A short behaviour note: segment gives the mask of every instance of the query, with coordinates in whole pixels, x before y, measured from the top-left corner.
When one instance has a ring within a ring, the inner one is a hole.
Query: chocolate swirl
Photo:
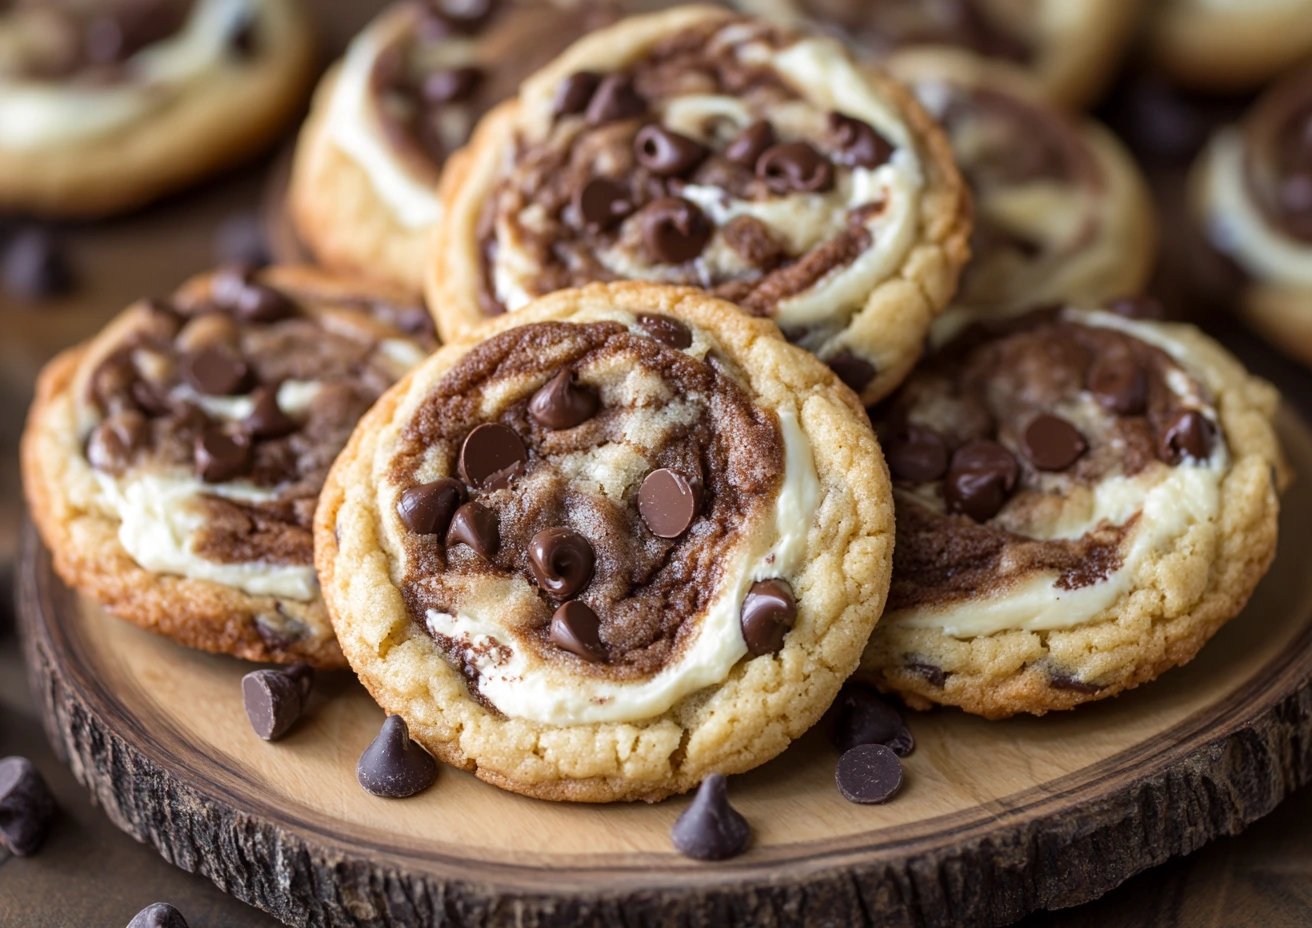
[[[797,0],[800,11],[818,24],[832,28],[859,46],[881,55],[900,47],[916,45],[949,45],[965,48],[984,56],[1029,63],[1036,53],[1030,38],[1020,33],[994,11],[986,0],[951,0],[929,3],[918,0],[896,0],[871,3],[866,0]]]
[[[1304,68],[1279,82],[1261,98],[1244,124],[1245,144],[1244,169],[1248,189],[1264,215],[1276,228],[1301,242],[1312,244],[1312,68]]]

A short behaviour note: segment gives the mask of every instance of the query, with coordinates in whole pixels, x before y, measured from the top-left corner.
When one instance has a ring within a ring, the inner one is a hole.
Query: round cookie
[[[1149,59],[1175,82],[1197,90],[1228,93],[1255,89],[1312,54],[1312,0],[1161,0],[1153,5],[1146,26]]]
[[[1227,126],[1214,135],[1192,170],[1190,193],[1194,209],[1212,246],[1227,257],[1243,276],[1242,291],[1236,304],[1244,317],[1276,346],[1312,366],[1312,68],[1304,68],[1278,82],[1259,99],[1240,125]]]
[[[0,14],[0,209],[54,216],[91,217],[129,210],[186,186],[266,147],[297,111],[312,75],[315,54],[309,26],[296,0],[96,0],[86,3],[23,3]]]
[[[1275,555],[1279,491],[1290,478],[1272,425],[1279,394],[1195,328],[1069,308],[1036,313],[991,329],[976,327],[928,358],[876,418],[894,480],[897,515],[896,557],[887,611],[872,636],[858,674],[920,709],[942,703],[992,718],[1062,709],[1117,694],[1190,660],[1220,626],[1239,612]]]
[[[720,10],[685,7],[627,20],[586,37],[525,84],[518,98],[494,109],[481,123],[470,145],[450,160],[442,185],[444,216],[437,228],[426,293],[444,339],[468,332],[486,316],[517,310],[542,293],[599,280],[634,279],[698,286],[778,323],[789,338],[821,357],[869,404],[891,390],[913,366],[931,321],[950,297],[968,253],[969,201],[942,135],[905,90],[882,74],[862,71],[836,42]]]
[[[441,211],[436,192],[441,166],[449,154],[465,144],[478,118],[497,102],[514,94],[523,78],[544,65],[578,37],[619,17],[613,0],[511,0],[479,7],[476,16],[457,17],[424,3],[402,3],[387,8],[351,42],[344,58],[322,81],[297,145],[288,200],[297,235],[321,263],[334,269],[385,280],[420,293],[431,230]]]
[[[710,773],[736,774],[773,758],[820,717],[854,667],[883,606],[892,560],[892,494],[877,442],[855,398],[822,363],[782,339],[774,326],[694,289],[626,282],[558,292],[486,325],[479,340],[448,345],[380,400],[363,421],[329,476],[316,517],[316,560],[341,649],[374,698],[435,756],[508,790],[547,799],[572,801],[655,800],[693,787]]]
[[[256,276],[237,268],[195,278],[168,300],[144,300],[129,308],[94,339],[55,358],[42,374],[22,445],[23,484],[33,518],[64,581],[114,614],[188,646],[259,660],[338,666],[344,663],[319,592],[313,565],[312,516],[318,492],[334,458],[369,405],[433,347],[429,317],[400,293],[356,284],[309,269],[276,267]]]

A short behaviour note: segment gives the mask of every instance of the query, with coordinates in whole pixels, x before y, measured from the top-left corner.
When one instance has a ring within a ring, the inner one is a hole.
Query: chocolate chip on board
[[[672,470],[662,468],[649,473],[640,486],[638,498],[639,512],[644,522],[653,533],[662,538],[677,538],[689,529],[700,512],[703,494],[700,481],[686,478]]]
[[[722,860],[737,856],[746,850],[751,840],[751,829],[745,818],[732,807],[727,798],[727,781],[723,774],[712,773],[702,782],[688,808],[678,817],[671,830],[671,840],[676,850],[685,856],[698,860],[709,861]]]
[[[1044,471],[1061,471],[1070,467],[1088,448],[1087,442],[1078,430],[1067,420],[1055,415],[1045,413],[1037,416],[1026,427],[1023,437],[1023,443],[1026,456],[1035,467]]]
[[[830,740],[842,753],[862,744],[883,744],[900,756],[907,756],[914,750],[915,742],[900,713],[879,696],[874,689],[859,683],[849,683],[843,688],[835,705],[837,710]]]
[[[556,599],[569,599],[584,590],[592,578],[595,565],[595,553],[591,543],[579,533],[565,528],[547,528],[535,534],[529,544],[529,561],[532,572],[540,588]]]
[[[440,478],[434,481],[409,488],[399,495],[397,503],[397,513],[403,524],[411,531],[417,534],[446,536],[453,514],[467,498],[464,486],[453,478]]]
[[[513,429],[501,423],[485,423],[474,428],[466,437],[460,449],[458,465],[460,474],[467,483],[477,489],[496,490],[509,486],[512,480],[524,471],[527,465],[528,455],[522,439]]]
[[[27,758],[15,756],[0,759],[0,842],[18,857],[29,856],[38,850],[48,834],[56,811],[54,799],[40,773]]]
[[[445,545],[449,549],[463,543],[485,560],[491,561],[497,552],[500,544],[499,519],[496,511],[474,501],[463,504],[457,509],[452,517],[445,539]]]
[[[529,415],[542,426],[555,430],[572,428],[595,416],[600,404],[596,391],[588,387],[577,385],[572,371],[563,369],[534,394],[529,404]]]
[[[127,928],[189,928],[186,920],[174,906],[166,903],[153,903],[136,914],[128,924]]]
[[[744,599],[740,616],[742,634],[750,655],[757,656],[778,652],[782,648],[785,636],[795,623],[797,614],[796,601],[790,585],[781,579],[769,579],[754,582]]]
[[[408,726],[400,716],[387,716],[379,734],[361,755],[357,767],[357,780],[368,793],[384,798],[405,798],[426,790],[435,781],[437,769],[435,759],[409,737]]]
[[[242,692],[245,711],[252,728],[259,737],[267,741],[276,740],[286,733],[300,716],[303,710],[304,696],[300,677],[293,676],[279,669],[264,669],[248,673],[242,679]]]
[[[570,652],[590,662],[601,663],[606,660],[606,651],[599,634],[600,620],[594,611],[580,600],[572,600],[560,606],[553,615],[549,633],[551,643],[557,647]]]
[[[889,747],[878,744],[863,744],[852,748],[844,753],[837,764],[835,779],[839,792],[851,802],[861,804],[877,804],[886,802],[895,796],[901,788],[903,780],[902,765],[895,752]]]
[[[662,314],[639,314],[636,318],[636,325],[649,337],[669,347],[680,350],[690,347],[692,343],[692,333],[688,326],[678,319]]]

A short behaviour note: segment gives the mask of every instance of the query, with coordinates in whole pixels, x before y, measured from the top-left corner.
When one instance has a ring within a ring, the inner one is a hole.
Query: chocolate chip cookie
[[[309,269],[278,268],[256,275],[240,267],[193,279],[170,298],[138,302],[89,343],[58,356],[43,372],[22,445],[23,483],[32,514],[63,580],[118,616],[192,647],[261,660],[333,666],[343,663],[321,598],[313,563],[312,513],[329,467],[366,408],[433,347],[430,319],[422,307],[406,304],[404,294],[356,285]]]
[[[1230,93],[1256,89],[1312,54],[1312,0],[1164,0],[1153,5],[1145,28],[1147,52],[1154,65],[1179,84],[1205,91]]]
[[[435,756],[502,788],[542,798],[574,801],[653,800],[689,789],[712,772],[739,773],[771,759],[817,720],[854,668],[885,599],[892,558],[892,506],[886,468],[861,406],[824,365],[780,337],[777,328],[697,289],[628,282],[561,291],[488,324],[479,340],[448,345],[380,400],[363,421],[329,476],[316,517],[316,557],[326,601],[345,656],[375,699]]]

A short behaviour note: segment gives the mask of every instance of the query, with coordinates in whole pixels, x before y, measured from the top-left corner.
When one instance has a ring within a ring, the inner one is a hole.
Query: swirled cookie
[[[691,788],[710,772],[737,773],[769,760],[816,721],[852,670],[884,603],[892,557],[892,495],[875,437],[855,399],[821,363],[781,339],[776,328],[698,290],[628,282],[557,292],[486,326],[481,341],[449,344],[393,390],[367,415],[330,474],[316,517],[316,559],[334,626],[348,661],[376,700],[436,756],[500,787],[547,799],[580,801],[653,800]]]
[[[1146,28],[1148,57],[1174,81],[1198,90],[1231,92],[1255,89],[1312,54],[1312,0],[1162,0],[1152,5]]]
[[[897,515],[896,557],[888,609],[871,639],[858,673],[920,708],[940,702],[993,718],[1062,709],[1122,692],[1190,660],[1214,632],[1241,609],[1275,554],[1279,489],[1289,477],[1271,422],[1279,397],[1270,385],[1248,374],[1224,349],[1191,327],[1131,319],[1107,312],[1068,309],[1035,314],[990,330],[975,328],[927,359],[876,418],[894,480]]]
[[[1229,258],[1246,277],[1238,304],[1243,315],[1278,347],[1312,366],[1312,68],[1305,68],[1286,77],[1259,99],[1241,124],[1223,128],[1212,139],[1194,167],[1190,184],[1193,204],[1212,246]]]
[[[0,14],[0,209],[64,216],[94,216],[130,209],[178,189],[254,153],[269,143],[298,108],[314,67],[311,33],[296,0],[21,0]]]
[[[826,361],[869,404],[892,389],[914,365],[930,322],[949,299],[966,256],[970,205],[942,135],[903,89],[882,75],[861,70],[837,43],[720,10],[686,7],[625,21],[586,37],[526,83],[518,99],[498,107],[483,120],[470,146],[449,161],[443,184],[443,213],[428,274],[427,296],[444,339],[467,332],[486,316],[519,309],[541,294],[594,281],[633,279],[698,286],[778,323],[789,337]]]
[[[367,407],[432,348],[431,323],[422,307],[406,304],[404,294],[358,286],[308,269],[275,268],[256,277],[237,268],[193,279],[170,299],[144,301],[132,306],[95,339],[56,358],[42,374],[22,447],[24,485],[31,512],[62,578],[124,619],[188,645],[251,659],[336,666],[342,663],[313,570],[313,509],[330,465]]]

